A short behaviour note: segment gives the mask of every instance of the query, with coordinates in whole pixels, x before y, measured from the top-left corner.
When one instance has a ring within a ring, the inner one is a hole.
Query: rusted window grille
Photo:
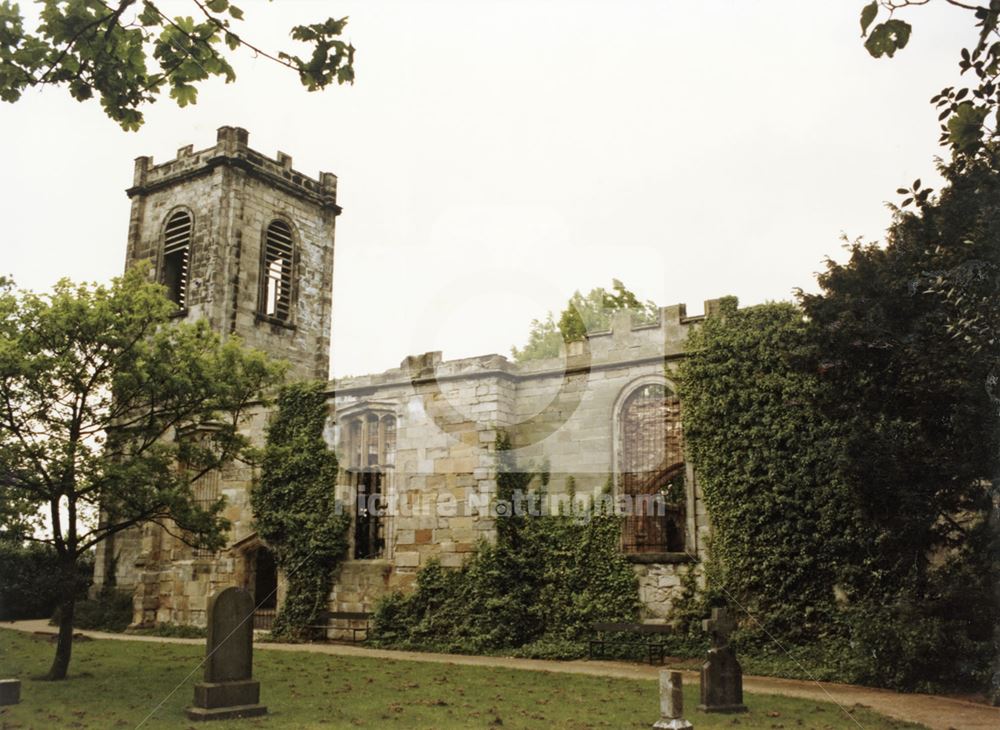
[[[271,630],[277,613],[276,609],[256,609],[254,613],[253,622],[253,628],[256,630]]]
[[[190,214],[184,211],[178,211],[171,216],[165,229],[161,280],[167,289],[167,296],[182,309],[187,306],[187,287],[190,263],[190,252],[192,221]]]
[[[261,284],[261,310],[263,314],[285,322],[290,318],[292,279],[293,242],[291,229],[284,221],[276,220],[271,223],[266,230]]]
[[[662,384],[650,384],[639,388],[626,399],[621,412],[619,476],[621,493],[632,500],[632,512],[626,515],[623,525],[623,548],[628,552],[639,553],[662,552],[679,552],[685,550],[685,514],[686,492],[684,481],[685,470],[679,399]]]

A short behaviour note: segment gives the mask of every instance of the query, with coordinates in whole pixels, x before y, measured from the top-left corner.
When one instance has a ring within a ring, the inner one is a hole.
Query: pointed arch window
[[[268,226],[265,233],[264,250],[261,275],[261,297],[260,308],[262,315],[285,322],[290,321],[292,293],[293,239],[291,227],[282,220],[274,220]]]
[[[622,494],[630,498],[633,507],[623,523],[623,546],[627,553],[680,552],[685,551],[686,489],[685,481],[686,469],[684,460],[679,398],[664,384],[652,383],[637,387],[623,402],[619,416],[619,483]]]
[[[193,220],[191,214],[185,211],[177,211],[168,220],[164,234],[163,261],[161,281],[167,289],[167,297],[182,309],[187,307],[187,292],[190,264],[190,255]]]

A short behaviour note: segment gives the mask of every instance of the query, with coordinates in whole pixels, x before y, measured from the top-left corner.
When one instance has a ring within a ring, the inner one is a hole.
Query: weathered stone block
[[[395,556],[395,562],[398,567],[416,567],[420,565],[420,555],[416,552],[397,552]]]
[[[454,552],[444,553],[439,555],[440,563],[443,567],[454,568],[459,568],[463,566],[465,556],[463,554]]]
[[[260,683],[256,680],[243,680],[217,683],[210,683],[204,682],[196,684],[194,690],[195,706],[208,709],[233,706],[258,704],[260,696]]]
[[[20,702],[21,680],[17,679],[0,679],[0,706],[17,704]]]

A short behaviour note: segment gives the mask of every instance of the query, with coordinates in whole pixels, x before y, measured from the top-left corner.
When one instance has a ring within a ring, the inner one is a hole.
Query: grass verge
[[[212,723],[212,730],[259,728],[533,728],[649,728],[658,716],[657,688],[654,682],[478,667],[469,667],[305,653],[257,651],[254,658],[255,676],[262,684],[262,700],[271,712],[264,718]],[[0,709],[0,728],[53,728],[106,729],[140,727],[144,729],[191,727],[182,712],[191,700],[193,683],[201,678],[197,668],[205,650],[193,645],[97,640],[76,644],[68,681],[55,683],[34,680],[48,669],[54,649],[47,639],[0,629],[0,676],[24,679],[21,704]],[[856,725],[836,705],[792,698],[747,694],[749,713],[737,716],[710,715],[696,711],[696,685],[686,687],[687,716],[699,730],[737,727],[746,730],[781,727],[826,730]],[[888,719],[863,708],[850,708],[859,723],[868,730],[915,729],[921,726]]]

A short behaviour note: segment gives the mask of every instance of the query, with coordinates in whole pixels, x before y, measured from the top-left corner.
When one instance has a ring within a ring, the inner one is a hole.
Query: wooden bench
[[[653,666],[655,657],[659,666],[664,663],[666,645],[660,640],[663,635],[672,633],[671,627],[663,624],[619,623],[593,623],[590,629],[597,635],[589,640],[589,646],[588,655],[590,659],[595,659],[595,648],[599,648],[603,654],[606,647],[610,645],[642,649],[647,654],[649,663]],[[632,635],[627,637],[610,639],[605,636],[609,633],[614,633]]]
[[[323,632],[323,637],[327,638],[327,632],[332,630],[339,631],[350,631],[352,635],[352,642],[358,643],[358,632],[365,632],[365,638],[369,631],[372,614],[368,612],[324,611],[319,614],[320,623],[308,627]],[[363,622],[363,626],[333,626],[334,622],[338,621]]]

